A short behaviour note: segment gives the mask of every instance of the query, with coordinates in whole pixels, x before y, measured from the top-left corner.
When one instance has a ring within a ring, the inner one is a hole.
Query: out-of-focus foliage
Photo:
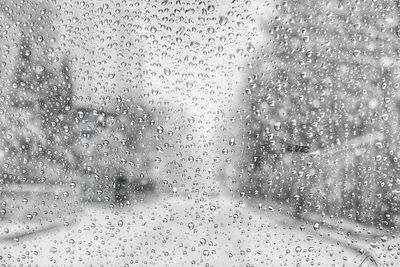
[[[72,84],[70,79],[68,62],[66,58],[57,69],[46,61],[34,58],[32,47],[28,38],[23,36],[20,43],[18,59],[12,79],[12,85],[3,104],[7,108],[7,112],[3,114],[1,123],[2,139],[4,150],[4,171],[14,175],[19,179],[32,179],[32,182],[38,182],[43,179],[42,183],[49,178],[48,182],[53,179],[58,180],[62,174],[54,175],[47,175],[57,169],[67,171],[69,164],[64,156],[68,147],[72,142],[72,136],[70,116],[72,104]]]
[[[150,112],[136,101],[127,100],[117,97],[116,106],[102,108],[76,103],[75,86],[72,79],[69,58],[50,60],[51,49],[36,40],[36,36],[21,26],[20,40],[18,44],[19,53],[15,56],[15,65],[10,80],[10,88],[4,91],[5,95],[1,99],[4,110],[1,115],[0,127],[2,135],[1,142],[1,160],[2,184],[68,184],[73,181],[82,185],[85,200],[108,201],[128,200],[129,195],[155,189],[152,180],[153,157],[152,127],[155,123]],[[36,26],[41,23],[32,24]]]
[[[243,134],[248,159],[242,166],[249,177],[243,188],[243,195],[266,197],[295,206],[297,215],[308,211],[348,218],[360,222],[386,226],[394,226],[395,217],[398,212],[398,204],[395,193],[399,187],[398,143],[400,100],[398,95],[399,53],[399,4],[395,1],[283,1],[275,6],[279,14],[272,23],[266,23],[263,29],[266,35],[274,39],[272,49],[268,46],[260,51],[255,59],[255,69],[249,75],[245,101],[249,111],[245,118]],[[299,153],[288,151],[288,145],[297,145],[309,147],[310,153]]]

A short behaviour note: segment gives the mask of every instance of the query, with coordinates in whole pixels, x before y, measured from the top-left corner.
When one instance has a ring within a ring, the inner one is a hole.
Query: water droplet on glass
[[[189,224],[188,222],[188,227],[190,230],[194,229],[194,224],[195,223],[191,222]]]
[[[219,25],[224,26],[227,24],[228,20],[228,18],[224,16],[220,16],[219,19]]]

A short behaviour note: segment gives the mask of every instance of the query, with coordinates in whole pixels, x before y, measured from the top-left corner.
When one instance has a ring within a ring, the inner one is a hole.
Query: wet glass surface
[[[315,0],[273,1],[208,1],[154,0],[136,1],[0,0],[0,265],[6,266],[400,266],[400,207],[399,124],[400,120],[399,69],[400,5],[399,1],[351,0],[319,1]]]

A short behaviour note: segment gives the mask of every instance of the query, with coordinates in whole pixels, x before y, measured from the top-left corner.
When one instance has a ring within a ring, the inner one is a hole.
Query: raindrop
[[[205,256],[209,256],[210,255],[210,251],[206,249],[204,250],[203,251],[203,255]]]
[[[171,70],[168,68],[164,68],[164,74],[168,76],[172,75],[171,74]]]
[[[194,229],[194,224],[195,223],[191,222],[189,224],[188,222],[188,227],[190,230]]]
[[[219,25],[224,26],[227,24],[228,20],[228,18],[224,16],[220,16],[219,19]]]
[[[162,126],[158,126],[157,128],[157,132],[160,134],[162,134],[164,132],[164,128]]]
[[[157,28],[154,26],[153,25],[150,29],[150,32],[154,34],[157,32]]]
[[[281,128],[281,123],[280,122],[276,122],[274,125],[274,129],[277,131],[279,131]]]

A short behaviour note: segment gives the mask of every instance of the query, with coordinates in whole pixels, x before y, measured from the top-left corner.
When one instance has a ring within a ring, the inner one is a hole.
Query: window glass
[[[252,0],[238,1],[144,0],[0,0],[0,266],[379,266],[400,266],[400,207],[399,124],[400,120],[399,69],[400,1],[350,0]]]

